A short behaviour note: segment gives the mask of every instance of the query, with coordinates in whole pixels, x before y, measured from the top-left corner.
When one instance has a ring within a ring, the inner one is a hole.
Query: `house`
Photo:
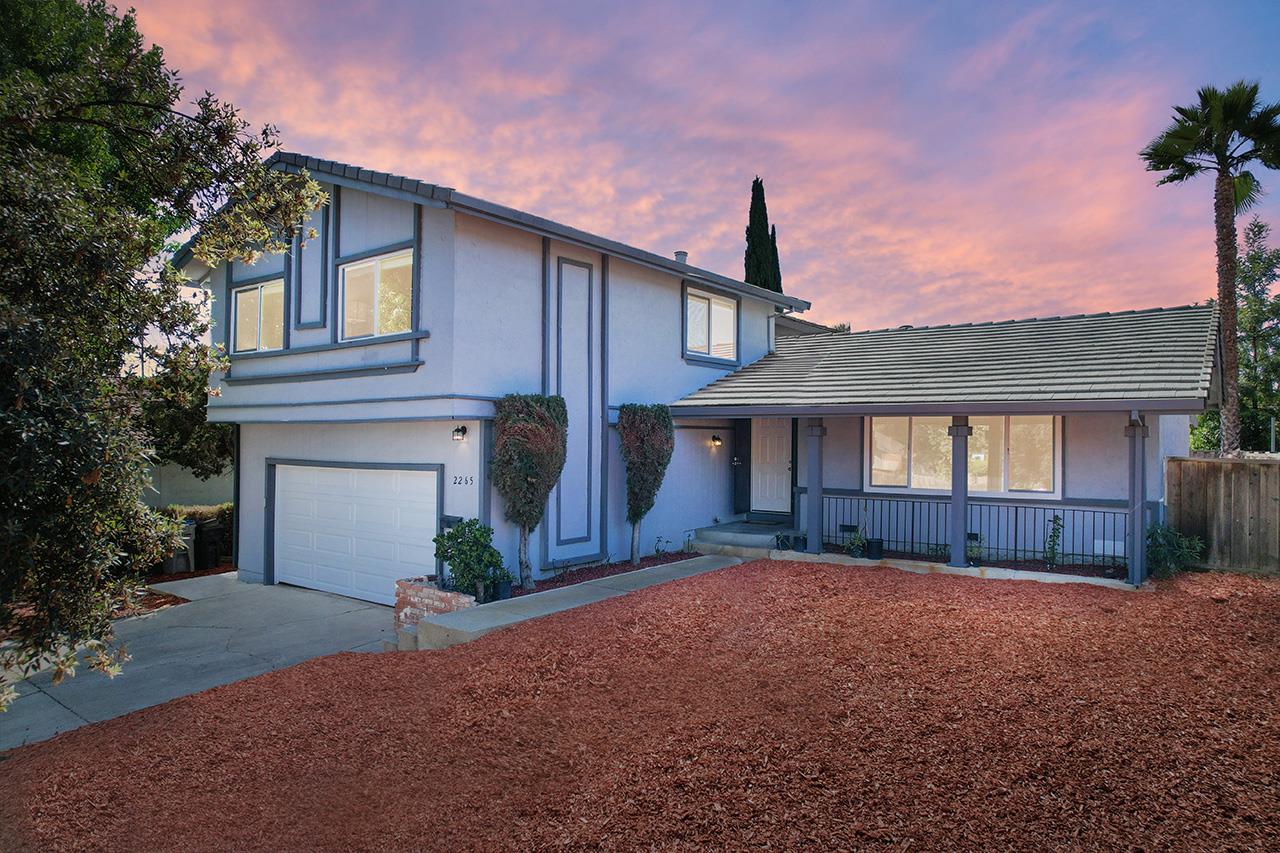
[[[663,488],[643,527],[646,550],[677,547],[737,523],[793,533],[812,551],[861,530],[894,545],[911,524],[931,547],[968,539],[962,526],[950,538],[935,525],[974,514],[991,545],[1064,512],[1069,536],[1087,539],[1087,551],[1130,563],[1132,521],[1158,499],[1160,458],[1186,449],[1186,417],[1215,401],[1216,317],[1204,307],[929,330],[839,334],[790,317],[809,303],[522,212],[416,180],[290,153],[278,153],[272,168],[309,171],[329,192],[330,202],[311,218],[319,237],[282,255],[207,269],[185,249],[174,261],[213,293],[215,340],[226,345],[231,368],[214,379],[209,418],[238,425],[236,561],[244,581],[295,584],[390,604],[396,578],[438,573],[431,538],[453,519],[476,517],[496,528],[495,545],[514,566],[518,536],[488,478],[495,400],[510,392],[539,392],[563,395],[569,412],[567,463],[530,548],[537,573],[626,555],[630,542],[616,420],[621,403],[669,402],[676,417],[676,447]],[[956,471],[973,495],[949,493],[947,440],[959,451]],[[1015,521],[1001,515],[1008,506],[1037,509]],[[1087,529],[1075,512],[1103,512]],[[873,500],[888,511],[864,513]]]

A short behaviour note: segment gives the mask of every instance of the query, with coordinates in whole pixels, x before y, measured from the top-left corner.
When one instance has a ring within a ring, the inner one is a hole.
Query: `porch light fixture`
[[[711,445],[714,447],[718,447],[722,446],[723,442],[722,437],[718,434],[713,434],[711,437]]]
[[[452,434],[452,441],[461,441],[465,440],[467,433],[467,428],[465,425],[461,425],[453,429]]]

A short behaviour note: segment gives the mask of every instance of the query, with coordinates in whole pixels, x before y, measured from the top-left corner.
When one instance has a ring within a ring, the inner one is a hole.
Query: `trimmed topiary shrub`
[[[634,565],[639,563],[640,523],[653,507],[657,493],[661,486],[674,449],[674,426],[668,407],[661,404],[625,404],[620,407],[618,426],[622,455],[626,469],[627,503],[627,517],[632,526],[631,560]]]
[[[505,503],[505,518],[519,527],[519,566],[521,585],[527,589],[533,588],[532,570],[528,555],[529,533],[543,520],[550,491],[559,479],[566,457],[568,416],[564,400],[558,396],[512,394],[497,400],[496,408],[494,446],[491,467],[492,480]]]

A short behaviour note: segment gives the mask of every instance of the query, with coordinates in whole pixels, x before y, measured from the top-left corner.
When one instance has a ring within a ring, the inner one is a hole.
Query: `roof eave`
[[[674,417],[710,417],[799,416],[915,415],[1056,414],[1089,412],[1134,411],[1168,414],[1198,414],[1207,408],[1206,398],[1165,398],[1085,399],[1039,401],[941,402],[925,403],[907,402],[899,403],[734,404],[712,405],[693,403],[675,403],[670,406]]]

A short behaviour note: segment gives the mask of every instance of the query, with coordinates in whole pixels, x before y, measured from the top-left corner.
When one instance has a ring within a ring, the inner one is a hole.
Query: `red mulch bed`
[[[188,600],[178,596],[149,589],[145,589],[139,597],[135,597],[128,601],[120,600],[115,603],[111,614],[113,619],[136,616],[162,609],[175,605],[187,603]]]
[[[968,849],[1273,849],[1280,827],[1280,581],[1212,574],[1184,575],[1147,592],[910,574],[888,569],[761,561],[668,584],[516,626],[444,652],[330,656],[67,733],[12,753],[0,765],[0,849],[739,849],[749,847]]]
[[[568,570],[548,579],[536,582],[533,589],[527,590],[517,585],[513,587],[512,593],[513,597],[543,591],[659,565],[670,563],[699,556],[696,552],[670,552],[641,558],[640,565],[635,566],[628,560],[613,563],[590,566]]]

